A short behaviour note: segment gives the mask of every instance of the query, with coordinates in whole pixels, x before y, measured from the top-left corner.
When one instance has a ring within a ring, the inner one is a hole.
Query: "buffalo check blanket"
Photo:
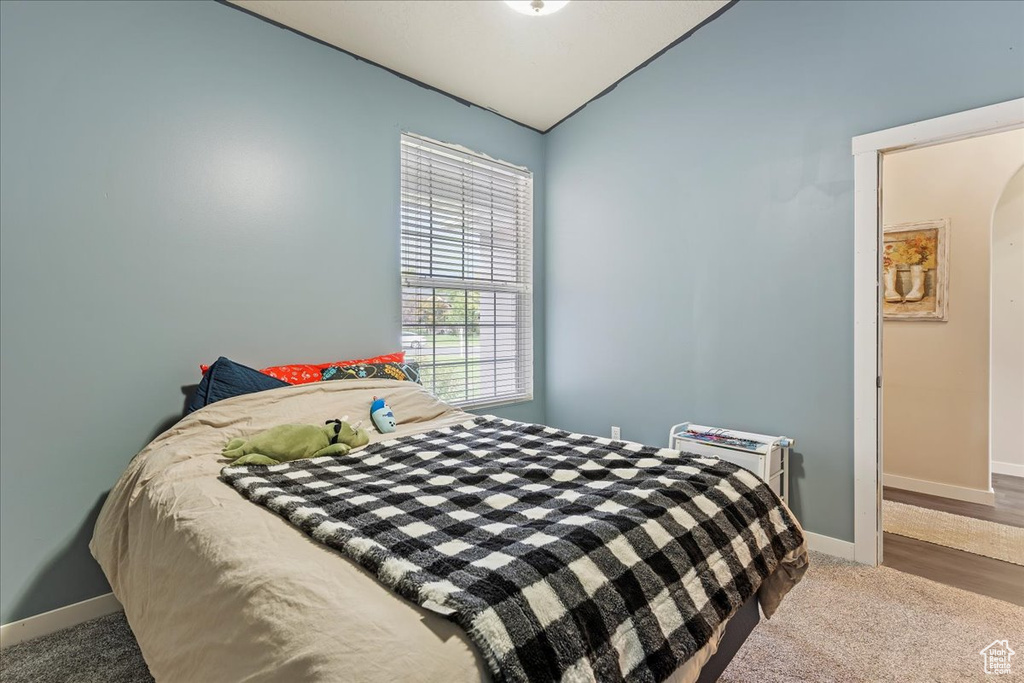
[[[802,545],[802,532],[787,509],[762,481],[743,469],[718,460],[490,417],[481,417],[461,425],[378,443],[355,455],[302,460],[283,465],[227,467],[220,476],[250,500],[271,509],[315,539],[354,559],[392,590],[423,607],[445,615],[467,631],[498,681],[662,681],[709,641],[712,631],[753,595],[786,554]]]

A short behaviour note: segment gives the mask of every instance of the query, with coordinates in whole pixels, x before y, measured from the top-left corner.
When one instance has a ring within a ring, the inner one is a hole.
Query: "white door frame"
[[[879,285],[881,229],[881,158],[883,153],[922,147],[1024,127],[1024,98],[1005,102],[854,137],[851,145],[855,163],[854,362],[854,556],[856,561],[873,566],[881,562],[881,371],[881,289]]]

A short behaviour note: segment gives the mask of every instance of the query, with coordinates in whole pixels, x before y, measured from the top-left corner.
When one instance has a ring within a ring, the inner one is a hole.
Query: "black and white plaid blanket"
[[[352,558],[405,598],[448,617],[467,631],[499,681],[662,681],[707,643],[714,629],[752,595],[788,552],[802,544],[801,532],[777,497],[756,476],[728,463],[635,444],[564,432],[547,426],[480,417],[462,425],[378,443],[352,456],[299,461],[283,465],[227,467],[220,476],[249,499],[274,511],[316,539]]]

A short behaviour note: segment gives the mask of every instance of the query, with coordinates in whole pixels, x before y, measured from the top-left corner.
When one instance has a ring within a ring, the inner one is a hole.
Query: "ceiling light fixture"
[[[505,4],[519,13],[531,16],[542,16],[551,14],[561,9],[568,4],[569,0],[505,0]]]

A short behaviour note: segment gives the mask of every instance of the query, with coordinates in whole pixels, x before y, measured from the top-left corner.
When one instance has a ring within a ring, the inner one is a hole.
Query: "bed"
[[[461,426],[474,417],[433,397],[417,383],[386,380],[345,380],[285,387],[220,401],[186,416],[137,455],[111,491],[100,514],[90,547],[123,607],[150,670],[157,681],[434,681],[447,683],[492,680],[493,671],[465,631],[436,610],[425,608],[385,588],[372,573],[336,550],[318,542],[283,517],[253,503],[219,478],[225,465],[219,451],[228,440],[285,423],[315,423],[347,415],[358,420],[376,395],[385,395],[400,422],[396,434],[371,434],[371,443]],[[714,629],[706,643],[667,678],[674,681],[714,680],[758,619],[757,604],[769,616],[807,568],[807,553],[799,527],[792,518],[798,543],[779,557],[752,597]]]

